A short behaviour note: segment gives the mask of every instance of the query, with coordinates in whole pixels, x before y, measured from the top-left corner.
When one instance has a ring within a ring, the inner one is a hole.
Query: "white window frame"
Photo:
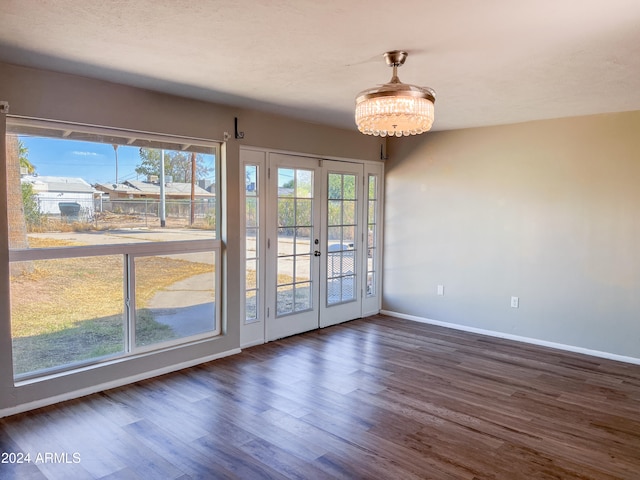
[[[43,379],[53,374],[71,372],[92,365],[111,362],[115,359],[127,358],[193,344],[222,335],[224,319],[221,306],[223,302],[222,268],[221,215],[220,189],[221,175],[221,144],[215,141],[189,137],[155,134],[147,132],[124,130],[88,125],[54,121],[7,115],[6,120],[7,130],[23,127],[27,131],[35,129],[55,131],[60,135],[51,138],[68,139],[74,132],[118,139],[123,145],[138,142],[148,142],[155,145],[160,144],[167,145],[166,149],[186,150],[192,146],[209,147],[215,149],[216,201],[215,205],[216,225],[214,232],[215,238],[192,240],[81,246],[51,248],[9,249],[8,256],[8,263],[41,260],[113,255],[121,255],[125,258],[123,272],[123,285],[127,292],[123,306],[127,332],[134,329],[132,322],[135,317],[135,285],[130,283],[133,259],[144,256],[205,252],[212,252],[214,256],[215,272],[215,329],[204,333],[139,347],[132,345],[130,334],[126,336],[124,352],[120,354],[26,373],[14,376],[14,385],[29,381]],[[7,298],[1,300],[10,303],[10,292],[7,292]]]

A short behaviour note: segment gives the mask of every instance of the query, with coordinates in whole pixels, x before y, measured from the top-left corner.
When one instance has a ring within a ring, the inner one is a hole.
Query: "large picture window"
[[[207,338],[220,333],[220,310],[216,295],[220,289],[218,224],[219,214],[219,144],[210,141],[17,118],[7,118],[7,175],[9,238],[11,325],[15,379],[20,380]]]

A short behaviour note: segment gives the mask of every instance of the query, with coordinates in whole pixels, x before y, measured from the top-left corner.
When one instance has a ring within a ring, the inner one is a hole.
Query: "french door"
[[[371,239],[367,209],[369,191],[363,163],[331,161],[285,154],[248,152],[244,155],[245,181],[245,217],[247,224],[245,243],[246,261],[245,280],[245,320],[243,332],[256,331],[243,340],[244,345],[272,340],[361,317],[363,313],[364,298],[371,297],[370,281],[371,271]],[[259,338],[259,325],[262,316],[264,320],[264,338]]]
[[[267,312],[266,325],[266,341],[317,328],[319,324],[320,283],[321,233],[321,181],[321,168],[318,161],[311,162],[292,156],[270,154],[268,172],[266,277]]]

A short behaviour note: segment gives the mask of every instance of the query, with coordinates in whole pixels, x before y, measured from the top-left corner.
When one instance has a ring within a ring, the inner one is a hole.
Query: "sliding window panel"
[[[171,241],[188,239],[217,238],[219,210],[218,194],[219,144],[206,141],[111,130],[65,123],[8,118],[7,142],[11,146],[9,161],[19,162],[20,168],[7,179],[12,193],[9,209],[11,218],[12,248],[45,248],[61,246],[70,238],[78,245]]]
[[[123,255],[108,255],[24,261],[11,263],[11,319],[13,350],[14,376],[19,378],[63,370],[125,354],[126,347],[126,329],[124,305]]]
[[[220,328],[216,313],[216,271],[215,252],[202,252],[149,256],[135,256],[134,261],[133,273],[135,288],[135,322],[135,348],[166,343],[180,343],[186,339],[210,336],[219,332]]]

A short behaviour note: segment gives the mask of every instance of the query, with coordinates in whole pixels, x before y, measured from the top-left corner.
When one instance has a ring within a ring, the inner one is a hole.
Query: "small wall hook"
[[[380,146],[380,159],[383,160],[388,160],[389,157],[386,155],[384,153],[383,147],[384,147],[382,143]]]
[[[244,137],[244,132],[240,132],[238,129],[238,118],[236,117],[234,118],[235,126],[235,138],[238,139],[243,139]]]

